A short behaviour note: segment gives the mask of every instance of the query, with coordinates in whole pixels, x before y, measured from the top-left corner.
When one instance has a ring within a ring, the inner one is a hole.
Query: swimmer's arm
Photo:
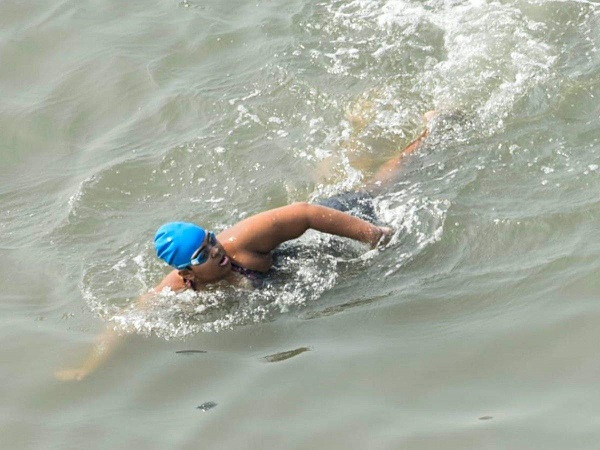
[[[81,366],[74,368],[60,370],[55,372],[55,377],[62,381],[79,381],[85,378],[93,372],[112,355],[123,339],[118,334],[112,327],[107,326],[103,332],[96,337],[96,341],[92,350],[85,358]]]
[[[252,251],[266,253],[271,251],[283,242],[299,237],[309,229],[353,239],[369,244],[373,249],[382,237],[389,234],[391,230],[377,226],[353,216],[327,207],[300,202],[261,213],[241,222],[230,230],[234,232],[238,231],[245,249]]]
[[[96,337],[94,346],[92,350],[85,358],[79,367],[61,370],[55,372],[55,377],[60,380],[65,381],[80,381],[87,377],[111,357],[124,340],[124,336],[122,336],[109,325]],[[149,292],[139,297],[136,303],[137,308],[142,309],[146,309],[150,306],[149,301],[156,294],[166,287],[171,285],[175,279],[173,272],[177,275],[177,271],[173,271],[157,286]]]

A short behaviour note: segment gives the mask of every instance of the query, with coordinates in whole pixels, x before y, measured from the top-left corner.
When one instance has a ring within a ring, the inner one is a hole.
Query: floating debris
[[[373,298],[356,300],[356,301],[349,302],[339,305],[328,307],[322,310],[318,311],[310,311],[305,313],[300,316],[301,319],[306,320],[310,320],[329,316],[337,314],[343,312],[348,309],[369,304],[386,298],[390,295],[389,293],[383,295],[377,296]]]
[[[181,350],[174,353],[178,354],[182,354],[186,355],[195,354],[203,354],[207,353],[207,351],[199,350]]]
[[[286,360],[308,351],[311,351],[311,348],[307,347],[301,347],[294,350],[288,351],[266,356],[263,358],[268,362],[278,362]]]
[[[479,420],[485,421],[483,420],[489,420],[493,419],[493,416],[481,416],[483,417],[479,417]]]
[[[216,403],[212,401],[208,401],[210,402],[206,402],[196,408],[204,412],[208,411],[208,410],[212,409],[217,406],[217,403]]]

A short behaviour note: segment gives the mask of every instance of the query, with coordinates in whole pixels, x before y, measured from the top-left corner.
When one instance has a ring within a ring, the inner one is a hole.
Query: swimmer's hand
[[[371,248],[375,248],[377,247],[381,248],[385,246],[391,239],[395,230],[390,227],[377,227],[379,231],[378,236],[376,240],[371,242]]]
[[[60,370],[55,372],[55,378],[61,381],[80,381],[89,375],[89,371],[84,368],[78,368],[74,369],[70,369]]]

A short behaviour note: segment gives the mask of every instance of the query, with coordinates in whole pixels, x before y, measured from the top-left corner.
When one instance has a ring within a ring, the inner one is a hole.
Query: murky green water
[[[597,387],[600,296],[600,201],[600,4],[592,1],[414,1],[400,0],[216,2],[6,1],[0,2],[0,224],[2,448],[417,448],[597,448],[600,398]],[[430,109],[462,110],[467,119],[463,126],[434,133],[418,153],[406,161],[401,182],[375,202],[380,219],[398,230],[386,251],[367,252],[362,246],[310,233],[288,248],[284,262],[265,290],[251,292],[231,288],[159,297],[150,312],[133,310],[136,297],[158,282],[168,269],[154,257],[151,240],[157,227],[167,220],[188,220],[219,230],[261,210],[359,188],[372,172],[422,131],[421,114]],[[108,322],[131,334],[113,357],[87,380],[69,383],[55,381],[54,371],[80,363]]]

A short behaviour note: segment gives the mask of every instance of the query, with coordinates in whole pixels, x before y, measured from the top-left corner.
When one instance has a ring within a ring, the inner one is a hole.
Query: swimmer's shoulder
[[[186,289],[187,287],[183,278],[179,275],[178,270],[173,270],[153,289],[157,293],[168,287],[175,292]]]

